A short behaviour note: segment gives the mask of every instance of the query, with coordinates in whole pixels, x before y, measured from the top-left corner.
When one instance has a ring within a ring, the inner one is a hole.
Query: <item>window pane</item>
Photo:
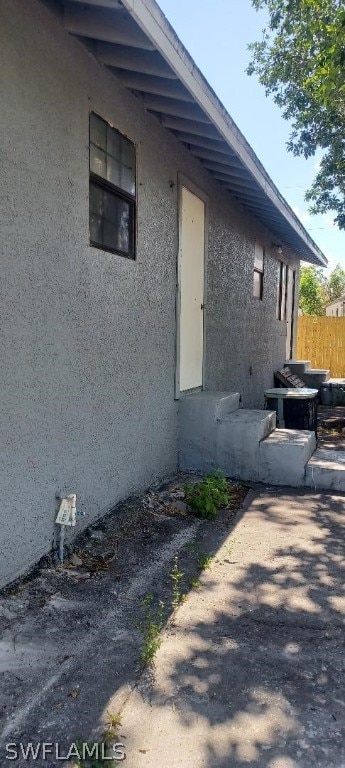
[[[106,172],[106,155],[104,151],[93,145],[90,145],[90,167],[91,171],[100,176],[107,179]]]
[[[93,113],[91,113],[90,118],[90,138],[91,142],[106,151],[106,133],[107,125],[103,120]]]
[[[261,272],[255,271],[254,271],[253,296],[260,299],[262,298],[263,279],[263,275]]]
[[[102,245],[102,220],[100,216],[97,216],[90,212],[90,240],[95,243]]]
[[[90,211],[94,214],[100,216],[103,214],[103,193],[101,188],[94,184],[90,184]]]
[[[254,269],[256,269],[260,271],[263,271],[264,251],[263,246],[259,245],[259,244],[255,243],[255,248]]]
[[[120,163],[108,155],[107,160],[107,179],[113,184],[118,187],[122,188],[121,181],[121,168]]]
[[[117,225],[111,222],[104,220],[103,235],[103,243],[106,248],[109,248],[114,250],[119,249],[118,240],[118,229]],[[127,251],[127,249],[123,249],[121,250]]]
[[[103,204],[104,218],[111,222],[117,223],[117,208],[118,200],[116,196],[112,192],[107,190],[103,190]]]
[[[128,253],[130,249],[130,205],[125,201],[118,198],[111,194],[106,193],[104,228],[104,241],[107,246]]]
[[[97,184],[90,182],[90,238],[93,243],[100,245],[107,249],[118,250],[133,257],[134,204],[126,201],[108,189],[104,189]]]
[[[118,214],[119,219],[118,220],[119,229],[118,230],[118,247],[123,251],[128,252],[130,249],[130,208],[128,203],[122,200],[119,205]]]
[[[121,146],[122,138],[118,132],[114,129],[108,126],[107,135],[107,151],[111,156],[120,161],[121,157]]]
[[[123,138],[122,147],[122,163],[130,168],[134,171],[135,167],[135,146],[127,140]]]
[[[122,168],[121,181],[121,188],[133,195],[135,195],[135,174],[134,170],[127,168],[123,166]]]

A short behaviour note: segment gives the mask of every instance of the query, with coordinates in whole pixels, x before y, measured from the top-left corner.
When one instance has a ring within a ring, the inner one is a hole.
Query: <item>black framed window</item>
[[[254,270],[253,279],[253,296],[258,299],[262,300],[263,296],[264,270],[264,247],[255,242]]]
[[[135,227],[136,205],[136,154],[135,145],[128,139],[94,113],[90,113],[90,168],[89,191],[89,212],[90,244],[108,251],[119,254],[131,259],[135,259]]]

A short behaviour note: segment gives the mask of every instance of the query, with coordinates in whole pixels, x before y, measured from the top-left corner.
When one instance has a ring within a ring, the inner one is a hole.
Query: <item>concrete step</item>
[[[326,369],[314,369],[310,368],[310,369],[304,372],[301,376],[304,381],[308,387],[318,389],[320,388],[321,384],[325,383],[330,377],[330,371]]]
[[[237,411],[240,406],[240,394],[231,392],[203,391],[182,396],[179,401],[178,426],[178,453],[180,469],[207,472],[217,467],[216,460],[217,443],[216,436],[218,420],[227,414]]]
[[[305,482],[306,486],[317,489],[330,490],[345,492],[345,452],[333,450],[329,450],[317,449],[307,464]]]
[[[261,441],[275,429],[276,423],[276,412],[261,410],[248,410],[244,409],[224,416],[218,420],[217,439],[217,466],[228,476],[245,480],[257,481],[259,477],[259,446]]]
[[[315,433],[306,430],[276,429],[274,432],[261,442],[260,447],[259,473],[261,481],[267,483],[275,485],[282,485],[299,487],[304,485],[305,472],[305,468],[316,447],[316,440]]]
[[[294,360],[292,359],[293,360],[288,360],[285,362],[285,366],[289,367],[293,372],[299,376],[300,376],[305,372],[309,370],[311,366],[311,362],[309,361]]]

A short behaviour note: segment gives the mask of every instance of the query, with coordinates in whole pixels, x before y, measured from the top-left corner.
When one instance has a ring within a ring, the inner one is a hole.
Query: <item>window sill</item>
[[[136,262],[136,255],[129,255],[117,249],[106,248],[103,246],[94,242],[90,241],[89,242],[89,247],[94,248],[98,250],[103,252],[105,254],[109,254],[119,256],[122,258],[126,259],[128,261]]]

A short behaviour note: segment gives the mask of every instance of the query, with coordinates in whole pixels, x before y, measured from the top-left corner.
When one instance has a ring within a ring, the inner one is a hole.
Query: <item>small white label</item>
[[[55,522],[60,525],[71,526],[71,527],[75,526],[76,522],[76,498],[74,494],[70,496],[62,499],[60,505],[58,513]]]

